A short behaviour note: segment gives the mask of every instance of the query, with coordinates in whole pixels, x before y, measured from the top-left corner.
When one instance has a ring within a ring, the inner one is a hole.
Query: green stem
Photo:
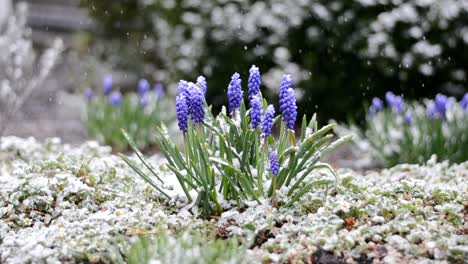
[[[185,163],[190,167],[189,164],[190,157],[189,156],[189,137],[188,137],[185,132],[183,135],[184,139],[184,148],[186,159]],[[191,182],[192,182],[192,178],[190,173],[187,173],[187,180]]]
[[[270,193],[271,199],[273,203],[277,203],[275,202],[276,190],[276,177],[277,179],[276,175],[271,174],[272,176],[272,189],[271,187],[272,192]]]
[[[291,146],[296,146],[296,143],[295,134],[294,130],[292,130],[288,129],[288,133],[290,141]]]

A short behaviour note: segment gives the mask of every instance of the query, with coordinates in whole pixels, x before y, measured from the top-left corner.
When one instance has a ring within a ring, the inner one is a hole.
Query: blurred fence
[[[86,11],[79,7],[79,0],[27,0],[25,1],[13,0],[13,7],[16,3],[23,2],[27,2],[29,7],[28,22],[28,26],[33,29],[32,37],[34,42],[38,44],[47,44],[55,37],[59,37],[63,39],[66,45],[70,44],[72,35],[77,31],[90,28],[92,24],[92,20],[87,15]],[[6,2],[9,0],[1,0]]]

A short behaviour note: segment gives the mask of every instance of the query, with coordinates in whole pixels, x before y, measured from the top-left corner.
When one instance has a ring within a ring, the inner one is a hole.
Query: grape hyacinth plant
[[[109,97],[109,103],[113,106],[120,106],[122,102],[122,95],[119,91],[115,91],[111,93]]]
[[[467,94],[465,94],[458,104],[454,98],[450,98],[442,94],[437,94],[433,100],[427,100],[422,103],[418,102],[403,102],[401,97],[388,92],[386,96],[387,108],[378,107],[380,99],[374,98],[370,107],[365,130],[361,130],[356,126],[347,127],[341,126],[342,134],[349,134],[350,130],[356,135],[355,141],[359,156],[369,151],[377,164],[389,167],[404,163],[412,163],[421,164],[427,161],[434,155],[440,160],[448,160],[454,164],[468,160],[468,113],[466,106]]]
[[[229,84],[227,93],[229,101],[229,113],[233,113],[236,109],[239,109],[243,100],[243,91],[242,91],[240,75],[238,73],[234,73],[232,76],[231,81]]]
[[[328,125],[318,129],[315,114],[310,121],[303,117],[299,137],[294,134],[297,110],[291,76],[285,75],[281,86],[280,107],[282,114],[275,117],[275,107],[264,100],[254,86],[260,84],[260,80],[249,82],[250,89],[257,93],[250,98],[251,108],[247,109],[243,97],[240,74],[234,73],[228,87],[229,113],[224,106],[218,115],[214,116],[206,102],[202,86],[186,81],[180,81],[176,103],[178,126],[184,137],[183,151],[171,139],[165,125],[157,127],[156,141],[167,161],[166,166],[176,177],[184,192],[188,202],[193,202],[192,210],[203,218],[221,214],[223,209],[219,199],[235,202],[238,206],[252,201],[259,203],[270,198],[273,205],[289,207],[299,200],[301,196],[318,186],[334,186],[336,182],[336,173],[330,165],[320,162],[321,158],[337,147],[350,140],[351,136],[345,136],[331,143],[332,134],[328,134],[335,125]],[[138,149],[129,133],[122,131],[125,137],[149,173],[145,172],[135,162],[124,155],[120,155],[128,165],[139,175],[164,196],[168,196],[159,186],[158,181],[162,181],[160,175],[143,156]],[[316,170],[329,175],[329,180],[316,180],[310,174]],[[275,123],[280,126],[278,138],[272,133]],[[277,192],[281,193],[288,199],[277,199]],[[258,71],[253,65],[254,74]]]
[[[111,93],[113,85],[113,80],[112,75],[108,74],[110,75],[106,75],[103,80],[103,84],[102,89],[103,87],[103,92],[105,95],[109,95]]]
[[[197,84],[202,90],[205,97],[206,95],[207,89],[207,85],[206,78],[203,76],[199,76],[197,79],[196,85]]]
[[[266,108],[265,113],[263,118],[262,127],[262,132],[261,137],[264,138],[265,138],[271,135],[273,126],[273,120],[275,116],[275,110],[273,105],[270,105]]]
[[[434,120],[436,117],[436,110],[437,112],[436,106],[434,102],[430,102],[427,108],[427,114],[430,120]]]
[[[256,96],[257,96],[260,91],[261,80],[259,68],[254,65],[253,64],[249,71],[248,86],[249,99],[250,107],[252,107],[251,102],[252,98]]]
[[[91,88],[87,88],[85,91],[85,97],[88,102],[92,101],[94,97],[94,93],[92,89]]]
[[[292,87],[292,77],[289,75],[283,75],[282,80],[282,81],[279,92],[279,97],[280,111],[282,114],[284,110],[285,111],[284,107],[288,105],[286,101],[288,100],[288,89]]]
[[[369,108],[369,113],[371,117],[375,116],[377,112],[381,111],[384,107],[382,100],[378,98],[373,98],[371,106]]]
[[[204,106],[205,100],[204,94],[201,88],[193,83],[189,83],[188,90],[189,88],[190,98],[190,110],[191,108],[190,114],[193,121],[195,125],[198,124],[202,124],[204,121],[205,114],[204,110]]]
[[[160,83],[159,83],[154,86],[154,95],[156,96],[156,100],[157,99],[163,98],[166,95],[162,84]]]
[[[409,111],[405,113],[404,120],[406,125],[411,125],[412,123],[412,116],[411,111],[410,113]]]
[[[283,104],[279,105],[282,112],[283,121],[286,123],[286,127],[290,130],[294,130],[294,126],[296,121],[297,115],[297,109],[295,95],[294,91],[292,88],[288,88],[286,94],[286,95],[283,99]]]
[[[270,171],[272,175],[277,175],[279,171],[280,166],[276,151],[271,151],[269,156],[270,164]]]
[[[176,98],[176,115],[178,122],[179,130],[180,130],[184,133],[186,133],[188,128],[188,115],[189,117],[188,105],[186,97],[182,94],[179,94]]]
[[[142,97],[149,91],[150,87],[150,86],[149,82],[145,79],[141,79],[138,84],[138,94],[141,98]]]
[[[392,110],[395,113],[400,113],[403,111],[404,107],[404,101],[402,96],[399,96],[395,95],[391,92],[387,92],[385,95],[386,100],[387,104]]]
[[[450,102],[448,99],[448,97],[442,94],[437,94],[435,98],[435,105],[440,118],[445,119],[446,115],[447,108]]]
[[[262,114],[262,110],[263,106],[262,105],[261,100],[258,96],[253,96],[250,100],[251,106],[250,119],[252,128],[256,129],[260,124],[261,122]]]
[[[171,123],[174,118],[169,113],[173,112],[168,109],[173,108],[173,101],[164,96],[163,87],[157,88],[151,93],[149,81],[143,79],[139,81],[136,93],[127,93],[123,95],[117,90],[113,90],[112,76],[108,75],[103,79],[102,96],[100,96],[90,88],[85,91],[86,105],[86,124],[90,137],[95,139],[104,144],[110,145],[118,151],[126,150],[129,146],[126,140],[120,132],[120,128],[123,128],[134,137],[137,145],[141,148],[146,148],[155,144],[155,140],[152,136],[155,131],[155,126],[163,122]]]
[[[464,110],[468,110],[468,93],[465,93],[465,94],[462,99],[461,98],[460,104]]]

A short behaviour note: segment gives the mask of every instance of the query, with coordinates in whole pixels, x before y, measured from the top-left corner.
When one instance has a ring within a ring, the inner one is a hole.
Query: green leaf
[[[336,125],[334,124],[330,124],[323,127],[319,130],[315,132],[306,139],[307,141],[312,142],[313,142],[324,135],[332,129]]]
[[[305,113],[303,116],[301,128],[301,134],[300,141],[302,142],[304,139],[306,135],[307,127],[307,119]]]
[[[224,160],[218,158],[212,157],[210,157],[210,160],[223,166],[229,168],[234,171],[236,172],[236,173],[239,177],[237,178],[244,189],[246,191],[247,191],[250,196],[251,197],[258,201],[258,197],[257,196],[253,190],[253,187],[251,182],[247,180],[247,177],[237,168],[228,162]]]
[[[308,175],[309,174],[313,171],[319,169],[326,169],[330,171],[335,178],[336,182],[338,179],[338,177],[336,173],[331,166],[325,163],[319,163],[319,164],[308,167],[306,170],[299,179],[295,181],[293,185],[290,189],[288,193],[288,196],[292,195],[292,194],[302,183]]]
[[[119,155],[132,169],[148,183],[157,190],[161,193],[168,198],[170,198],[170,196],[165,193],[159,186],[150,179],[148,175],[147,175],[142,171],[141,171],[135,163],[129,159],[124,155],[119,153]]]
[[[140,160],[161,183],[163,183],[163,182],[152,166],[146,160],[138,149],[133,140],[128,134],[125,130],[121,130],[123,134],[123,135],[132,149]]]
[[[321,157],[323,157],[329,153],[333,150],[346,143],[351,141],[352,139],[352,135],[347,135],[333,142],[324,149],[321,152],[320,158]]]
[[[329,180],[320,180],[310,183],[306,184],[305,186],[298,191],[284,207],[288,208],[289,207],[296,202],[305,194],[311,190],[309,189],[323,185],[325,185],[325,186],[333,183],[333,181]]]

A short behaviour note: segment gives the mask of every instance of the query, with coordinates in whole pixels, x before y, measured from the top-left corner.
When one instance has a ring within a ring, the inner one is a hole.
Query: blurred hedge
[[[269,96],[277,94],[281,73],[286,72],[293,74],[296,88],[304,90],[300,99],[300,109],[310,114],[318,110],[322,118],[343,119],[350,116],[356,117],[362,114],[363,102],[374,96],[382,96],[388,90],[404,94],[406,98],[431,97],[438,91],[457,96],[465,93],[468,64],[468,6],[464,1],[448,0],[411,0],[407,1],[389,0],[293,0],[243,1],[207,0],[125,0],[121,1],[101,0],[82,0],[82,4],[87,7],[99,26],[92,33],[95,37],[93,52],[103,59],[109,61],[118,68],[142,74],[167,83],[175,84],[179,78],[194,80],[199,73],[208,76],[209,102],[219,106],[226,101],[225,92],[232,71],[239,71],[246,83],[249,65],[255,64],[261,68],[264,84],[270,89]]]

